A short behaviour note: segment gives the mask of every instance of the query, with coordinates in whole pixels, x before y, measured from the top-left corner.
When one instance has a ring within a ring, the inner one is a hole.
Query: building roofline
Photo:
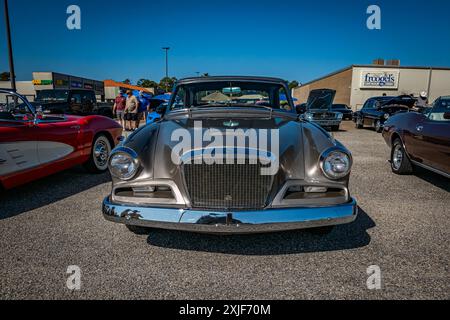
[[[303,84],[301,86],[295,87],[297,88],[309,85],[319,81],[349,70],[355,68],[368,68],[391,69],[405,69],[426,70],[439,70],[450,71],[450,67],[433,67],[427,66],[429,67],[421,66],[397,66],[366,64],[368,65],[360,64],[354,64],[334,72],[328,74]]]

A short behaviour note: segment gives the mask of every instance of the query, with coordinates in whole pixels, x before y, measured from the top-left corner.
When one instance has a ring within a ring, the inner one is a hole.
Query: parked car
[[[394,116],[388,120],[385,124],[383,132],[383,136],[386,142],[391,148],[391,163],[392,171],[397,174],[408,174],[413,173],[415,166],[422,167],[440,174],[450,179],[450,96],[437,99],[430,110],[426,109],[424,113],[412,112]]]
[[[165,112],[167,107],[168,107],[168,103],[163,103],[156,107],[155,111],[148,113],[146,120],[146,124],[148,125],[156,122],[161,120],[162,116]]]
[[[35,101],[32,104],[36,110],[41,109],[43,113],[52,114],[68,114],[84,116],[85,115],[100,115],[113,118],[112,106],[111,104],[97,103],[95,92],[93,90],[77,89],[66,90],[62,89],[51,89],[47,90],[42,90],[38,91]]]
[[[221,234],[273,232],[277,231],[310,228],[322,233],[330,232],[333,226],[353,222],[357,215],[357,206],[348,189],[352,160],[351,152],[318,125],[299,118],[295,111],[287,83],[280,79],[256,77],[205,77],[184,79],[178,82],[168,108],[160,121],[150,126],[141,127],[112,152],[109,163],[113,181],[111,194],[103,201],[103,215],[107,220],[127,225],[130,230],[136,232],[147,232],[146,227]],[[259,94],[269,97],[270,106],[238,102],[240,97],[247,94]],[[214,92],[220,93],[214,101],[205,101],[202,97]],[[282,109],[281,92],[286,95],[290,110]]]
[[[333,131],[338,131],[344,115],[340,112],[335,112],[332,108],[333,101],[335,96],[336,92],[335,90],[327,89],[317,89],[310,92],[306,106],[306,112],[302,114],[302,117],[307,120],[316,123],[321,126],[325,128],[329,128]],[[301,109],[297,108],[296,107],[297,111],[301,111]]]
[[[362,108],[362,109],[354,113],[354,120],[357,129],[361,129],[365,126],[369,126],[375,129],[376,132],[381,133],[385,122],[392,116],[399,113],[409,112],[411,108],[416,104],[416,100],[410,96],[400,96],[398,97],[386,96],[376,97],[368,99]]]
[[[50,115],[37,113],[33,106],[22,96],[7,89],[0,89],[0,187],[9,189],[80,164],[84,165],[92,173],[105,172],[108,168],[108,158],[111,151],[119,141],[123,129],[113,120],[100,116],[90,116],[82,117],[70,115]]]
[[[353,112],[351,108],[345,104],[333,104],[332,106],[332,110],[335,112],[339,112],[343,114],[343,120],[353,120]]]

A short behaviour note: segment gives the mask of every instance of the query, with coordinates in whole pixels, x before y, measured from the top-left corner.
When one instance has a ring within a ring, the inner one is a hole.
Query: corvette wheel
[[[375,124],[375,130],[377,133],[381,133],[382,132],[382,128],[381,121],[379,120],[377,120]]]
[[[90,159],[85,165],[87,170],[93,173],[101,173],[105,172],[108,168],[108,162],[109,156],[111,152],[111,144],[109,140],[105,135],[102,134],[97,136],[94,140]]]
[[[397,139],[396,139],[393,144],[392,150],[391,153],[391,166],[392,170],[395,174],[404,175],[410,174],[413,172],[413,168],[411,163],[403,147],[401,140]]]

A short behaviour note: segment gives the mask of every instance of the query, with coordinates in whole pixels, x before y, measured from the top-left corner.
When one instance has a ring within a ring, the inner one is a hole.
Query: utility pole
[[[9,57],[10,78],[11,83],[11,87],[15,92],[16,88],[16,84],[14,67],[13,54],[11,36],[10,24],[8,6],[8,1],[4,0],[5,21],[6,22],[7,42]]]

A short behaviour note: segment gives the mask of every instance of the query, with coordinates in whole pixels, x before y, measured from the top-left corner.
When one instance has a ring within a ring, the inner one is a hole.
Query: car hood
[[[387,113],[391,115],[402,112],[408,112],[409,110],[410,109],[406,106],[398,105],[394,105],[396,106],[385,106],[380,108],[381,111],[385,113]]]
[[[307,109],[310,110],[317,110],[332,111],[332,106],[336,92],[335,90],[327,89],[320,89],[316,90],[312,90],[309,95],[307,105]]]
[[[158,179],[169,179],[179,183],[183,183],[183,174],[180,162],[185,159],[183,155],[190,154],[194,150],[204,151],[214,143],[214,148],[219,148],[227,144],[223,140],[231,134],[226,130],[231,130],[232,138],[244,136],[251,129],[262,129],[267,130],[268,139],[262,139],[254,146],[258,149],[272,151],[276,157],[277,171],[275,181],[282,183],[287,180],[304,180],[317,182],[328,181],[321,172],[318,160],[322,152],[331,147],[342,146],[325,131],[319,127],[313,124],[283,117],[264,118],[232,118],[224,116],[218,117],[211,118],[195,119],[188,117],[182,117],[168,120],[165,118],[160,122],[144,127],[130,136],[123,146],[133,149],[138,155],[143,169],[137,180]],[[203,141],[202,137],[208,129],[214,129],[210,132],[210,141]],[[247,141],[243,149],[247,150],[252,147]],[[185,148],[181,151],[180,144],[186,140]],[[278,141],[278,148],[271,146],[274,141]],[[271,140],[271,130],[277,131]],[[196,147],[194,139],[199,139]],[[263,145],[267,140],[267,148]]]

